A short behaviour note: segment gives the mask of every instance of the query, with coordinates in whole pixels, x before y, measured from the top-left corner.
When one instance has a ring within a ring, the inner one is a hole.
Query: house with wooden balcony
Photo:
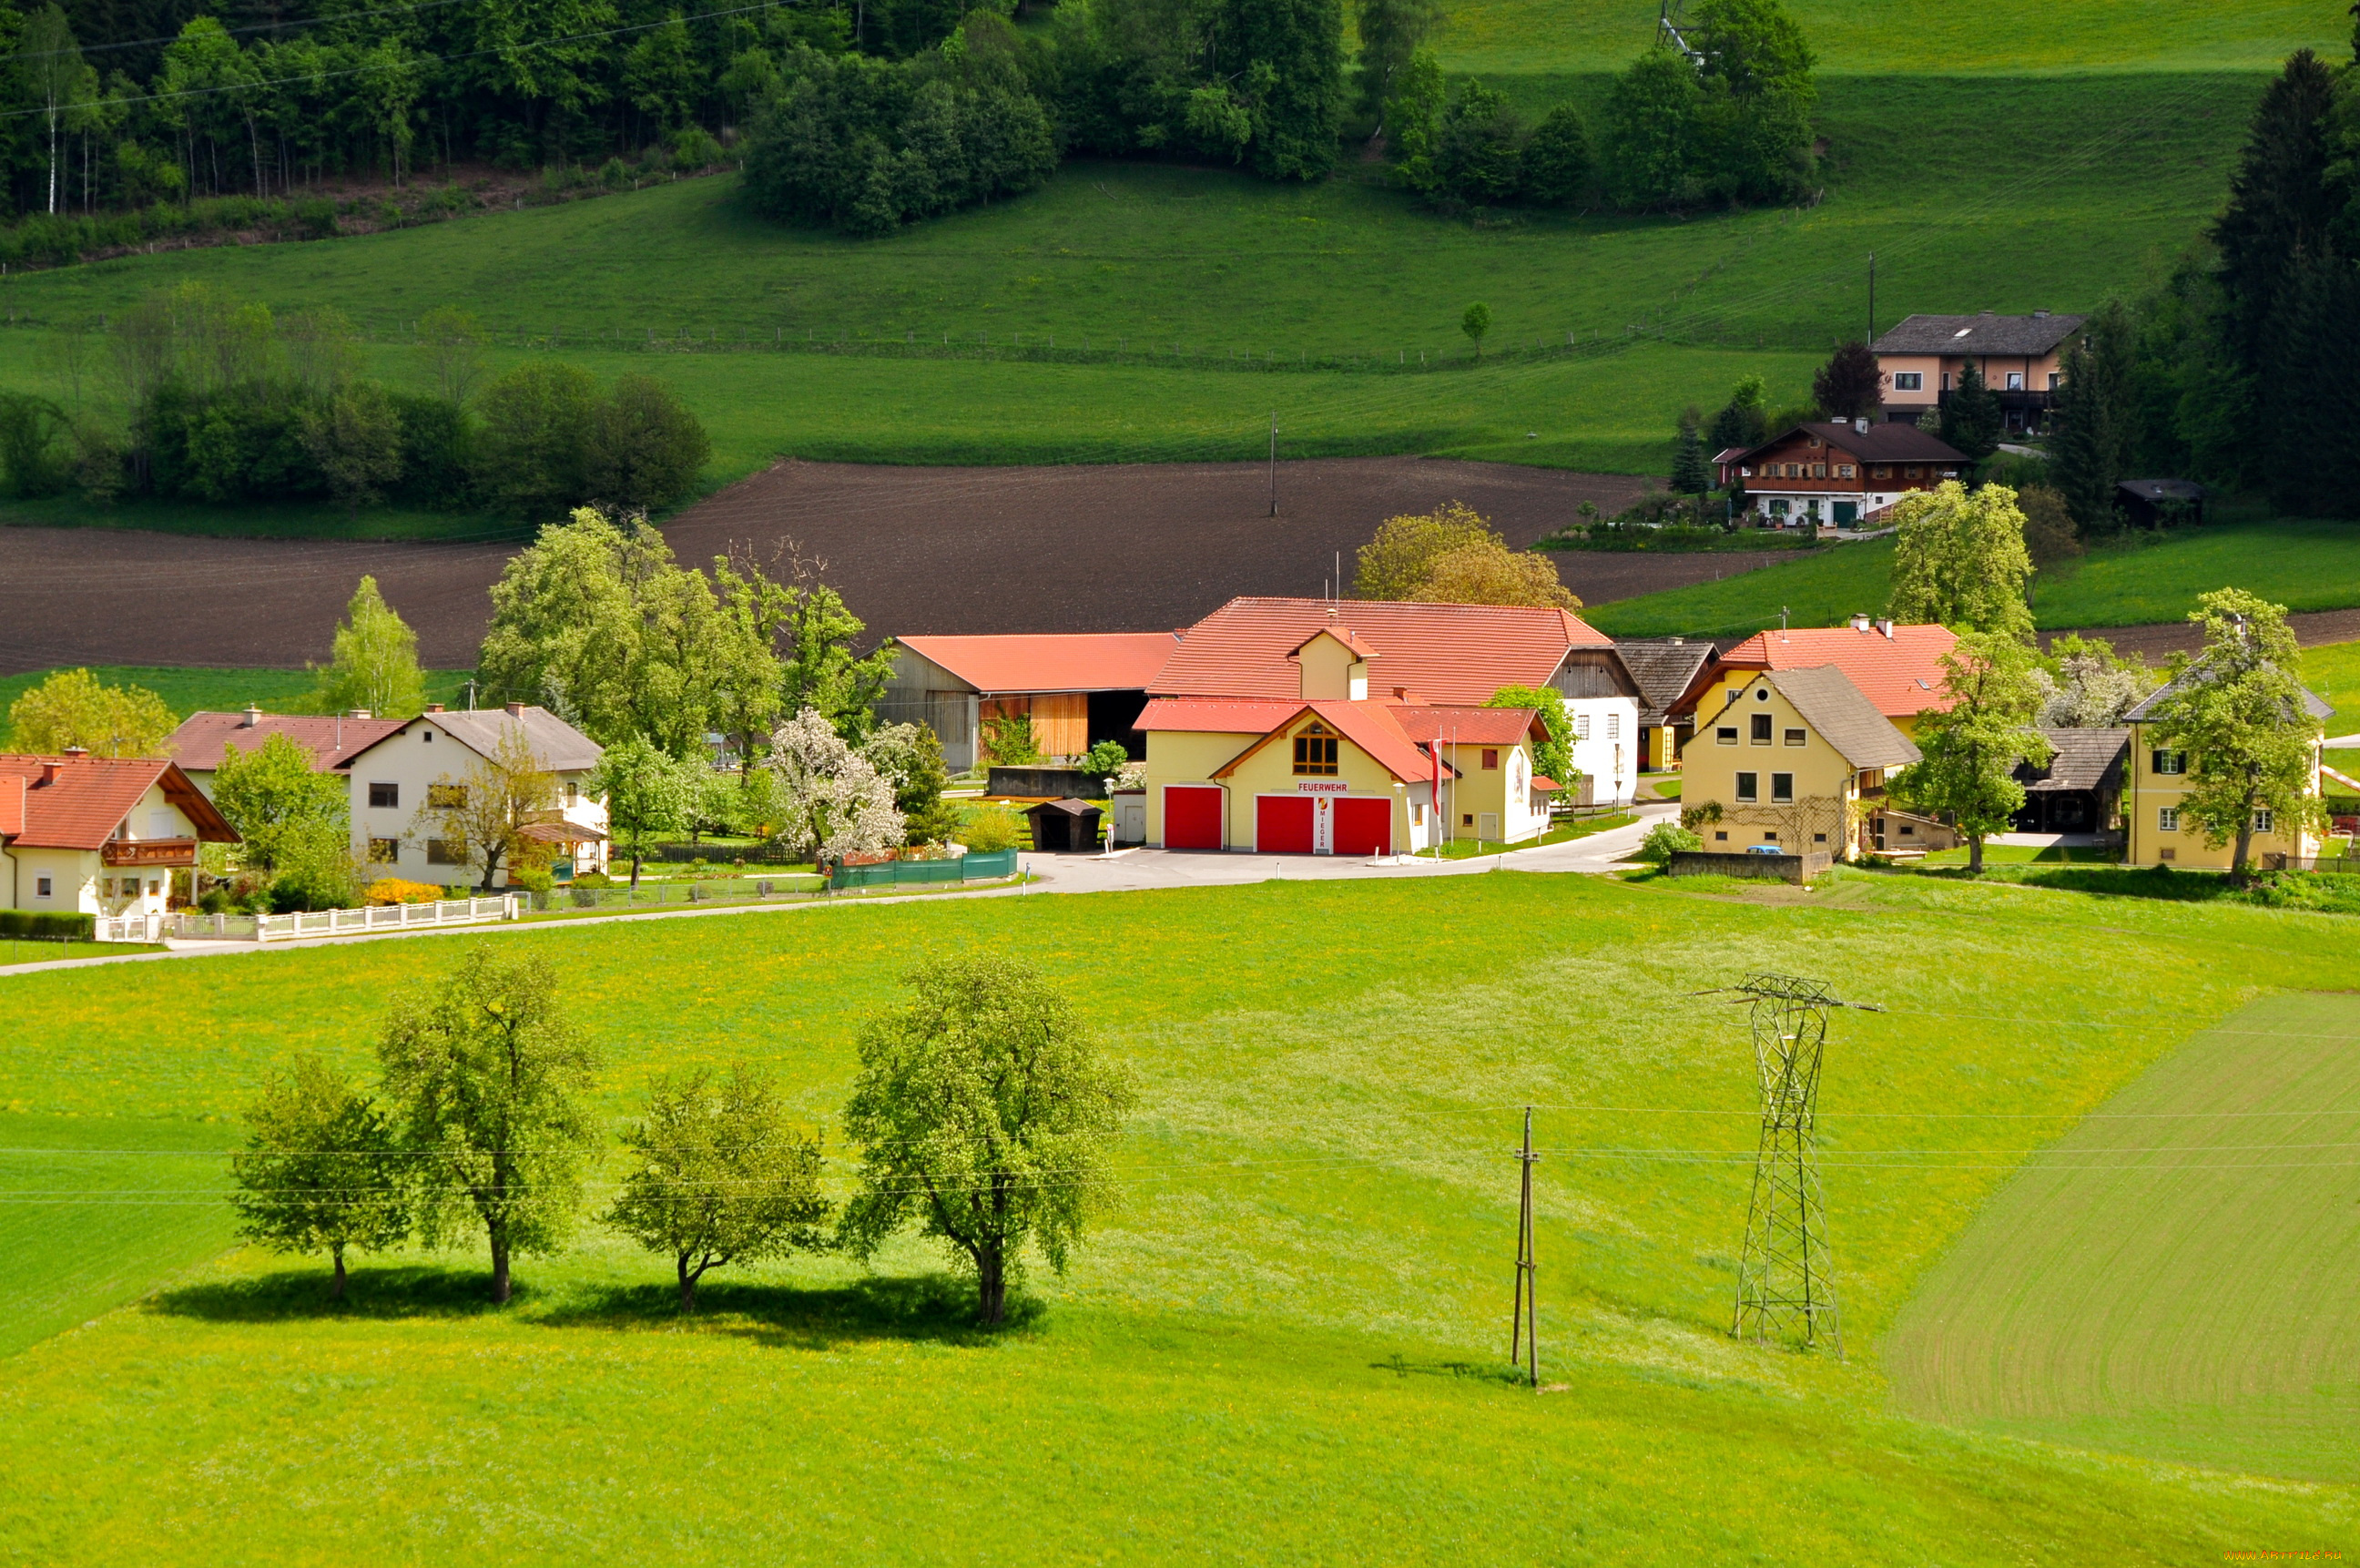
[[[1878,363],[1882,410],[1885,421],[1909,422],[1940,411],[1972,363],[2000,400],[2006,431],[2019,434],[2044,431],[2063,383],[2062,357],[2088,318],[2038,310],[2027,315],[2000,315],[1987,311],[1972,315],[1912,314],[1869,345]]]
[[[1715,686],[1719,706],[1699,712],[1697,734],[1684,752],[1683,804],[1707,814],[1698,829],[1707,850],[1743,852],[1762,849],[1792,854],[1825,853],[1844,861],[1881,847],[1887,774],[1922,760],[1917,747],[1838,666],[1761,669],[1735,686]]]
[[[1848,529],[1878,524],[1884,512],[1905,495],[1961,477],[1971,466],[1967,457],[1932,434],[1909,424],[1876,423],[1860,418],[1850,422],[1813,422],[1793,427],[1758,446],[1721,455],[1721,485],[1742,488],[1753,518],[1762,525]]]
[[[238,835],[177,763],[164,759],[101,759],[75,747],[58,756],[0,754],[0,894],[14,910],[99,916],[160,916],[188,898],[202,843],[235,843]]]

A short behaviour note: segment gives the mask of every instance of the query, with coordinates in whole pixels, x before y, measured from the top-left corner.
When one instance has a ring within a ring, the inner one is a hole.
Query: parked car
[[[1786,852],[1782,847],[1775,844],[1758,844],[1746,847],[1745,852],[1750,854],[1765,855],[1780,855]]]

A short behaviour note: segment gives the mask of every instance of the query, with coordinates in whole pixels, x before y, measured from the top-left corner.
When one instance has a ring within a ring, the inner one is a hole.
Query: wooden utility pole
[[[1532,1146],[1532,1107],[1524,1107],[1523,1148],[1520,1156],[1521,1183],[1518,1261],[1516,1266],[1515,1301],[1512,1321],[1512,1365],[1521,1359],[1525,1361],[1529,1383],[1537,1391],[1537,1319],[1532,1173],[1535,1158]]]

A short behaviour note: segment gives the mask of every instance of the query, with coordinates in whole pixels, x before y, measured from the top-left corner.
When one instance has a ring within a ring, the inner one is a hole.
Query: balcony
[[[198,840],[193,838],[137,840],[120,839],[108,841],[102,848],[102,862],[108,867],[191,867],[197,863]]]

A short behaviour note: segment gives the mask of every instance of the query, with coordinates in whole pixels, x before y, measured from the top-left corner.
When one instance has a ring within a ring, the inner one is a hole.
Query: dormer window
[[[1316,721],[1295,736],[1293,772],[1297,776],[1336,776],[1338,772],[1338,742],[1333,732],[1322,724]]]

